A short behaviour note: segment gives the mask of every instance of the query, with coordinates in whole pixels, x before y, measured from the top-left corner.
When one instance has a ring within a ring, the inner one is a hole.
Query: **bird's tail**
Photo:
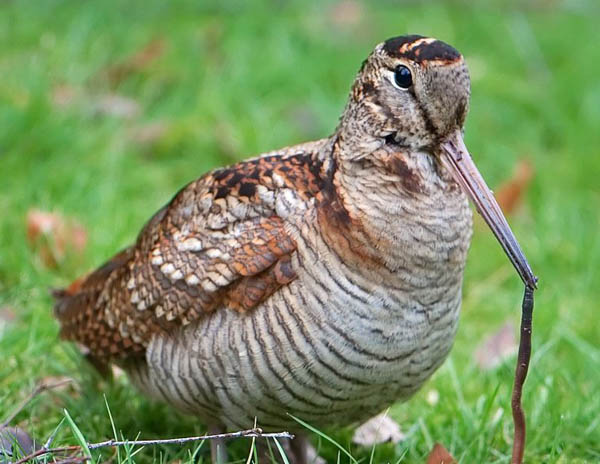
[[[103,374],[107,369],[107,360],[97,345],[102,342],[102,338],[107,336],[112,330],[105,321],[104,308],[100,300],[101,293],[110,285],[111,276],[116,272],[120,272],[132,256],[132,248],[127,248],[119,253],[105,264],[95,271],[76,280],[67,287],[60,289],[52,289],[51,293],[55,300],[54,309],[54,314],[60,324],[60,338],[77,342],[82,352],[91,363]]]

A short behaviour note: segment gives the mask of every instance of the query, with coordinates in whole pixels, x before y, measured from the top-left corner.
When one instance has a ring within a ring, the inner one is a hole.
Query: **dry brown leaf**
[[[457,462],[444,446],[437,442],[428,456],[427,460],[427,464],[454,464]]]
[[[345,27],[357,25],[360,22],[364,15],[364,8],[362,4],[353,0],[343,0],[333,5],[331,9],[329,15],[331,22],[336,25]]]
[[[97,98],[94,105],[94,112],[100,115],[114,116],[126,119],[131,119],[138,115],[141,109],[139,103],[134,99],[120,95],[114,94],[105,94],[107,95],[102,95]]]
[[[515,328],[512,323],[507,322],[494,333],[483,340],[476,349],[475,354],[475,359],[478,366],[484,370],[491,370],[502,364],[503,361],[517,352],[518,344],[515,335]]]
[[[27,229],[26,233],[28,242],[32,249],[36,251],[39,257],[44,264],[49,267],[55,267],[64,260],[67,253],[72,252],[79,254],[83,252],[87,243],[87,231],[82,225],[73,219],[64,216],[58,213],[52,213],[33,209],[28,212],[26,220]]]
[[[5,459],[8,458],[16,458],[30,454],[39,448],[39,444],[35,442],[27,432],[18,427],[2,427],[0,430],[0,463],[3,464],[17,459]]]
[[[2,322],[9,323],[15,320],[16,316],[16,313],[13,307],[6,305],[2,306],[0,306],[0,321]]]
[[[502,183],[496,190],[495,195],[500,206],[505,214],[511,214],[521,205],[524,196],[529,186],[534,174],[534,168],[532,162],[525,159],[517,162],[511,178]]]
[[[151,63],[164,54],[166,47],[166,41],[162,38],[155,38],[145,45],[144,47],[120,62],[109,66],[105,68],[97,74],[97,78],[105,78],[112,87],[118,86],[121,82],[134,73],[142,71],[148,67]]]
[[[52,91],[51,100],[55,107],[61,109],[79,104],[83,108],[91,108],[92,114],[103,116],[112,116],[127,119],[131,119],[139,115],[141,111],[141,106],[137,101],[129,97],[111,93],[105,94],[93,95],[66,85],[58,85]]]
[[[370,446],[386,442],[397,443],[406,437],[401,431],[399,425],[385,413],[381,413],[359,426],[355,431],[352,439],[353,443],[365,446]]]

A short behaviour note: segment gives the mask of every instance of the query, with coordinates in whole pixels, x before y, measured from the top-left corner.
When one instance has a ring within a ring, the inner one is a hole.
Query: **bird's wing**
[[[297,154],[265,156],[210,173],[185,187],[151,219],[141,232],[135,245],[124,250],[103,266],[65,289],[54,293],[57,298],[55,312],[61,324],[61,337],[79,342],[92,358],[100,363],[143,353],[153,333],[186,325],[215,310],[248,311],[295,278],[290,256],[296,248],[295,242],[285,230],[284,221],[277,213],[277,195],[287,189],[307,201],[319,190],[315,153],[297,150]]]

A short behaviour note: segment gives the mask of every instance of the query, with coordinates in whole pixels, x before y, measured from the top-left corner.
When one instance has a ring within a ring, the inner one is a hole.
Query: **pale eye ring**
[[[409,89],[413,83],[412,78],[412,74],[410,70],[407,66],[403,65],[397,65],[394,71],[394,84],[398,87],[404,90]]]

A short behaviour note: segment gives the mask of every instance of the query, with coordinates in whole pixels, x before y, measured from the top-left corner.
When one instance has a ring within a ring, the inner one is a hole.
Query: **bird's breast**
[[[363,216],[362,225],[371,229],[346,231],[341,227],[322,235],[306,234],[299,237],[297,255],[293,258],[299,277],[293,288],[296,294],[302,294],[302,310],[309,311],[324,329],[324,336],[346,350],[359,353],[366,363],[370,356],[373,361],[366,375],[384,382],[397,381],[408,372],[420,371],[419,379],[427,378],[445,357],[451,347],[457,324],[464,268],[471,235],[471,213],[465,197],[459,191],[453,191],[454,198],[434,198],[427,204],[420,202],[406,202],[391,216],[388,211],[371,207],[368,218]]]

